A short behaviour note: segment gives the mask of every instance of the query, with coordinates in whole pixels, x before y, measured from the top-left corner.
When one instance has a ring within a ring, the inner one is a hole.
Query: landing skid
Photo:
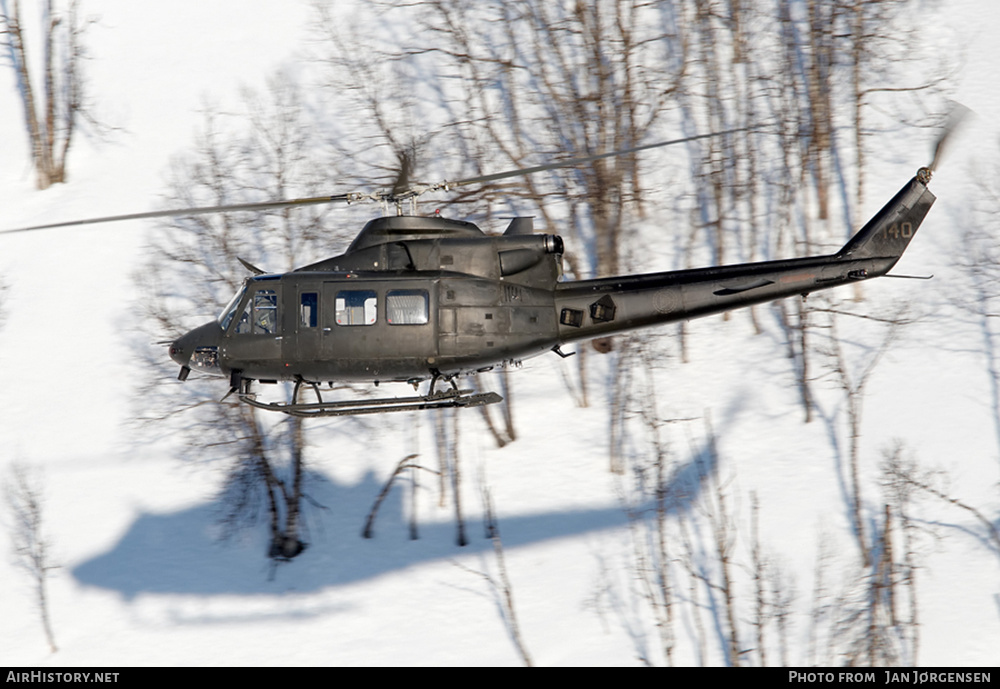
[[[455,389],[428,395],[396,398],[364,399],[330,402],[302,403],[266,403],[257,401],[253,393],[241,393],[238,399],[256,408],[271,411],[279,411],[293,416],[307,417],[358,415],[454,407],[478,407],[502,401],[502,397],[495,392],[477,393],[471,389],[463,390]],[[293,399],[297,399],[297,395],[293,395]]]

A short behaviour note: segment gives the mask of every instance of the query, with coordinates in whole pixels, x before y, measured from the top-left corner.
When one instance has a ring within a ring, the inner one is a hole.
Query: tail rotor
[[[948,141],[952,138],[952,134],[965,122],[972,111],[960,103],[952,102],[951,107],[944,124],[934,146],[932,160],[928,166],[921,168],[918,172],[918,177],[925,185],[929,182],[938,165],[944,156]]]

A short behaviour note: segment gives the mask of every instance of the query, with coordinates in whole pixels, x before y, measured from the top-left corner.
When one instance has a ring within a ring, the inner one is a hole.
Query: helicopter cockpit
[[[238,291],[223,310],[217,320],[223,332],[228,332],[233,319],[239,317],[234,331],[237,334],[246,334],[269,335],[277,334],[279,328],[278,311],[279,299],[278,290],[271,288],[257,288],[251,299],[247,301],[242,311],[238,313],[238,308],[250,286],[252,279],[248,279]]]

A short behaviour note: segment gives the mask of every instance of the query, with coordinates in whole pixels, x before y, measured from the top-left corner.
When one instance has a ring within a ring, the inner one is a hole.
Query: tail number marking
[[[903,222],[901,223],[894,223],[886,229],[886,235],[893,239],[897,239],[901,238],[906,239],[910,239],[914,233],[912,222]]]

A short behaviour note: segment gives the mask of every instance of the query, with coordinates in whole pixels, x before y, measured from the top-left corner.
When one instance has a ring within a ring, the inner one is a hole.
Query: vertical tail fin
[[[915,177],[908,182],[859,232],[855,234],[837,254],[837,258],[846,259],[897,259],[902,255],[936,198],[927,187],[931,174],[922,168]]]

